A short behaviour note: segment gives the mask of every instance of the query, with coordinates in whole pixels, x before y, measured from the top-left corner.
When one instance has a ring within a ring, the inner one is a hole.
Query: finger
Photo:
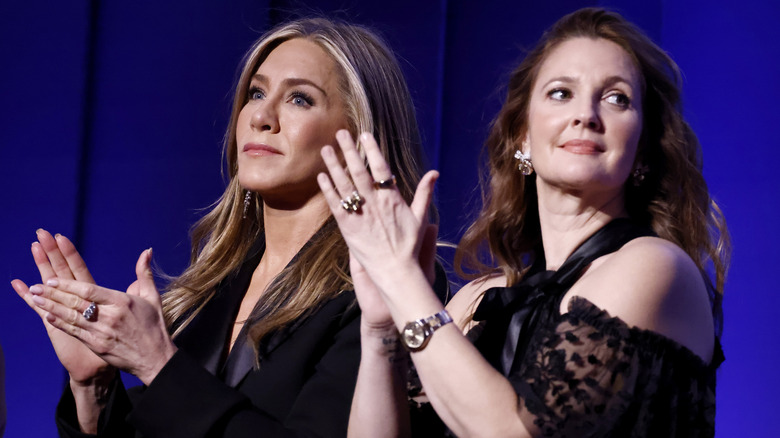
[[[54,327],[71,336],[78,339],[83,342],[85,341],[85,336],[88,332],[80,324],[87,322],[83,315],[71,310],[64,319],[57,313],[46,311],[44,319]],[[85,344],[89,348],[89,344]]]
[[[342,216],[340,215],[348,213],[341,208],[341,201],[340,197],[327,174],[323,173],[319,173],[317,176],[317,181],[320,188],[332,213],[337,220],[338,221]]]
[[[150,265],[152,256],[152,248],[149,248],[141,253],[136,265],[136,273],[138,285],[137,290],[138,295],[147,300],[155,304],[160,301],[158,292],[155,284],[152,270]],[[131,293],[129,289],[127,293]]]
[[[65,258],[62,254],[55,238],[47,231],[43,229],[38,229],[36,233],[39,243],[45,252],[49,262],[56,276],[60,278],[75,279],[69,265]]]
[[[63,291],[56,288],[37,284],[30,287],[29,291],[32,296],[32,300],[35,304],[40,306],[41,302],[41,299],[50,300],[62,306],[78,311],[82,312],[90,305],[91,301],[86,300],[75,294]]]
[[[95,282],[84,261],[72,242],[65,236],[59,234],[55,235],[55,240],[73,275],[74,279],[90,283],[94,283]]]
[[[336,191],[336,195],[341,199],[350,196],[355,189],[350,179],[347,175],[338,159],[336,152],[331,146],[324,146],[321,151],[321,155],[330,175],[330,179],[332,180],[332,187],[334,187]]]
[[[51,299],[46,298],[42,295],[33,295],[32,300],[38,308],[45,312],[45,320],[60,329],[64,330],[70,334],[74,334],[69,331],[65,330],[64,324],[70,326],[79,327],[88,322],[83,314],[89,305],[88,303],[81,309],[75,309]],[[60,320],[59,323],[55,323],[56,320]],[[34,285],[31,289],[36,287],[38,285]]]
[[[21,280],[16,279],[11,282],[12,287],[19,296],[25,301],[27,305],[37,313],[41,318],[45,318],[46,312],[38,307],[32,300],[33,295],[29,291],[28,286]]]
[[[435,184],[439,176],[439,172],[433,170],[426,173],[420,181],[415,192],[414,198],[410,206],[411,209],[416,218],[422,223],[427,223],[427,215],[432,198]]]
[[[118,304],[125,293],[109,289],[90,283],[83,282],[75,280],[53,278],[46,281],[46,286],[50,288],[54,288],[64,293],[75,295],[88,302],[95,302],[99,304]]]
[[[32,243],[31,248],[31,252],[35,263],[41,277],[41,281],[44,282],[51,278],[57,277],[53,269],[44,249],[38,241]]]
[[[362,194],[369,194],[373,186],[373,180],[366,167],[365,161],[359,153],[356,145],[348,131],[342,130],[337,133],[336,137],[347,165],[355,187],[358,192]],[[372,144],[376,147],[376,144],[372,136],[368,133],[362,133],[359,137],[362,147]]]
[[[392,172],[376,141],[371,134],[363,132],[360,136],[360,142],[365,152],[371,173],[373,179],[371,182],[373,188],[373,180],[378,181],[387,180],[392,178]]]

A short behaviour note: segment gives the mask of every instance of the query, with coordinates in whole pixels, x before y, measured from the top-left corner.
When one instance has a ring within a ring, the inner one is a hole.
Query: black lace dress
[[[586,267],[598,257],[615,251],[634,238],[654,233],[620,218],[611,222],[585,241],[557,271],[543,271],[544,260],[538,262],[518,285],[488,289],[473,318],[481,322],[468,335],[491,364],[508,378],[518,395],[521,420],[535,435],[561,437],[714,437],[716,369],[724,359],[718,339],[721,317],[719,301],[710,287],[717,330],[715,352],[711,363],[706,363],[685,347],[655,332],[630,327],[619,318],[613,317],[584,298],[573,297],[565,314],[560,314],[561,299]]]

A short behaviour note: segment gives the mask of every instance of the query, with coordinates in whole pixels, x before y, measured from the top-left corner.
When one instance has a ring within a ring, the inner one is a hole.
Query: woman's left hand
[[[30,289],[36,305],[47,312],[46,320],[55,327],[77,338],[108,363],[137,376],[145,385],[150,383],[177,350],[165,327],[160,296],[155,286],[150,267],[151,249],[141,253],[136,266],[137,280],[130,285],[126,293],[75,280],[61,279],[50,279],[45,286]],[[97,308],[95,315],[88,320],[83,313],[94,302]]]
[[[394,184],[378,187],[375,181],[389,181],[394,177],[373,137],[367,133],[360,134],[360,139],[370,167],[371,174],[366,168],[349,133],[342,129],[336,136],[351,176],[347,175],[333,148],[328,146],[322,148],[322,155],[330,175],[319,174],[318,181],[352,255],[367,272],[376,285],[383,289],[400,272],[413,266],[418,267],[421,247],[429,228],[427,213],[432,196],[434,183],[439,174],[435,171],[430,171],[421,179],[411,205],[407,204]],[[345,201],[352,199],[358,208],[348,211],[344,205]],[[353,194],[359,193],[359,200],[354,201]]]

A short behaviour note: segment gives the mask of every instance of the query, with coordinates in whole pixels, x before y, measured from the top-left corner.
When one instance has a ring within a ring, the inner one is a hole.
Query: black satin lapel
[[[220,283],[214,296],[175,339],[176,345],[184,350],[210,372],[216,375],[222,361],[235,318],[250,281],[264,248],[264,242],[260,239],[252,247],[247,258],[235,276],[230,276]]]
[[[246,333],[246,324],[238,337],[230,353],[223,369],[223,379],[226,384],[232,387],[237,387],[244,378],[254,368],[255,360],[255,351],[247,340]]]

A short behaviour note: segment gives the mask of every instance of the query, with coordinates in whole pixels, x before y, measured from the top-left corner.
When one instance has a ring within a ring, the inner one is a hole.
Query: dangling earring
[[[524,176],[530,175],[534,170],[531,160],[530,154],[525,154],[519,149],[514,153],[514,158],[520,160],[520,163],[518,168]],[[523,148],[528,149],[528,141],[527,139],[523,141],[522,146]]]
[[[247,190],[244,198],[243,205],[243,218],[246,218],[248,213],[251,201],[251,192]]]
[[[632,173],[632,183],[635,187],[639,187],[645,179],[646,176],[650,169],[649,166],[642,164],[638,164]]]

